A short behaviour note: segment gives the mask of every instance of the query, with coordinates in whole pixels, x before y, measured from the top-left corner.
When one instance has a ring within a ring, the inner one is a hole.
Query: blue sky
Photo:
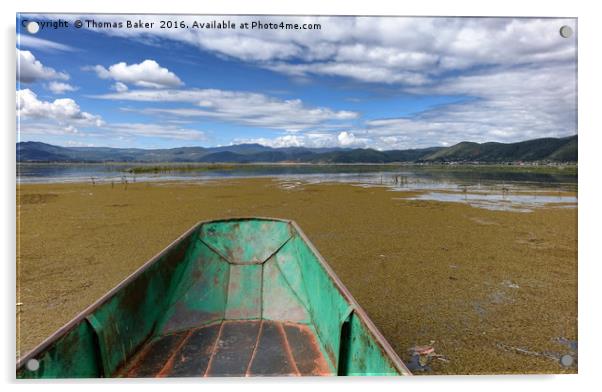
[[[41,141],[57,145],[162,148],[199,145],[212,146],[251,142],[274,146],[405,148],[450,145],[464,140],[509,142],[541,137],[569,136],[576,133],[576,35],[563,39],[557,31],[563,24],[578,30],[574,19],[451,18],[259,17],[198,17],[114,15],[21,15],[22,19],[41,21],[68,20],[69,28],[42,28],[35,34],[28,33],[17,19],[17,106],[19,141]],[[185,23],[230,20],[238,24],[259,19],[265,22],[320,23],[321,30],[256,30],[158,29],[161,19],[179,20]],[[142,19],[156,24],[153,30],[74,28],[73,21],[88,19],[111,22]]]

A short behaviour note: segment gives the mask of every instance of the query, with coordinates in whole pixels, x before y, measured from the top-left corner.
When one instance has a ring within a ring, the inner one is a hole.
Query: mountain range
[[[416,149],[379,151],[374,149],[356,148],[321,148],[289,147],[277,148],[256,144],[244,144],[216,147],[185,147],[166,149],[113,148],[105,147],[65,147],[32,141],[16,143],[17,162],[78,162],[87,163],[110,162],[194,162],[217,163],[275,163],[280,162],[303,163],[379,163],[412,162],[420,163],[471,162],[496,163],[526,161],[577,162],[577,135],[561,138],[542,138],[513,143],[486,142],[488,143],[462,142],[449,147],[435,147]]]

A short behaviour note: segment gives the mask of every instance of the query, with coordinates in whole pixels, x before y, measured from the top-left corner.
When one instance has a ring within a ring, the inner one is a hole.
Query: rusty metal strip
[[[168,376],[169,372],[173,366],[175,357],[185,344],[192,334],[193,330],[191,328],[184,336],[180,342],[173,351],[163,367],[159,372],[156,377],[164,377]]]
[[[145,344],[130,358],[130,360],[125,363],[115,372],[114,377],[118,378],[123,377],[129,377],[129,374],[136,368],[138,364],[150,351],[152,346],[152,342],[148,342]]]
[[[258,349],[259,343],[263,329],[264,320],[262,319],[261,319],[254,348],[245,373],[245,377],[249,377],[251,376],[250,369],[251,371],[252,364]]]
[[[213,325],[192,330],[192,334],[183,347],[178,352],[175,358],[174,363],[169,375],[171,377],[184,377],[195,376],[199,377],[205,370],[208,364],[210,358],[210,354],[218,334],[220,325],[214,324]]]
[[[222,321],[220,325],[220,327],[213,348],[211,352],[210,359],[206,369],[203,375],[203,377],[207,377],[211,368],[213,360],[217,351],[222,332],[223,331],[224,321]]]
[[[301,376],[301,374],[299,370],[295,359],[292,352],[287,336],[282,323],[278,322],[277,325],[278,330],[281,335],[284,342],[284,345],[285,351],[291,365],[296,376]]]
[[[239,377],[244,376],[246,370],[252,353],[255,347],[257,334],[259,329],[259,322],[255,320],[231,320],[224,323],[224,328],[221,335],[220,342],[215,353],[207,376],[217,377],[234,376]]]
[[[300,373],[304,376],[330,376],[334,375],[331,369],[326,355],[322,352],[319,339],[316,333],[314,333],[308,325],[299,323],[293,323],[284,321],[282,324],[285,331],[288,343]],[[303,354],[310,354],[308,356]]]
[[[179,332],[174,334],[169,334],[161,336],[153,340],[144,346],[141,351],[142,355],[135,354],[134,359],[130,360],[128,371],[123,375],[126,377],[133,377],[137,378],[144,377],[156,377],[164,367],[166,363],[169,359],[173,351],[180,345],[186,334],[185,332]]]

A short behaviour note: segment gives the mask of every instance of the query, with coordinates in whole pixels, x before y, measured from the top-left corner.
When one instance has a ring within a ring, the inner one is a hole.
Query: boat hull
[[[408,370],[295,222],[268,218],[240,218],[199,223],[19,361],[17,367],[17,378],[169,377],[243,376],[410,375]]]

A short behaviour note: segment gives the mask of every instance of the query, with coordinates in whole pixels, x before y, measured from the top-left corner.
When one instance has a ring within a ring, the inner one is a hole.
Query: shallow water
[[[301,189],[308,184],[328,183],[337,182],[350,183],[361,188],[384,187],[393,192],[422,192],[417,196],[395,198],[405,200],[428,200],[446,202],[464,203],[479,208],[494,210],[520,212],[530,212],[537,208],[553,206],[560,208],[573,208],[577,206],[577,196],[567,196],[565,192],[577,192],[577,183],[555,181],[549,179],[536,181],[537,178],[516,179],[511,173],[506,179],[487,178],[486,173],[481,173],[485,179],[472,177],[445,176],[440,174],[433,176],[426,171],[408,173],[403,176],[390,173],[357,174],[349,173],[287,176],[283,179],[278,179],[281,188],[289,190]]]
[[[348,183],[362,187],[384,187],[396,192],[413,191],[425,191],[420,195],[411,199],[466,203],[475,207],[497,210],[509,210],[521,212],[528,212],[537,207],[553,203],[569,207],[577,205],[577,198],[570,196],[551,196],[550,192],[577,191],[577,176],[559,169],[547,171],[498,167],[443,167],[380,165],[243,165],[194,171],[179,170],[157,173],[132,174],[127,170],[142,164],[117,163],[113,164],[17,164],[17,179],[19,183],[113,182],[162,181],[205,181],[226,178],[232,179],[239,178],[269,177],[279,181],[281,188],[290,190],[301,189],[307,184],[330,183]]]
[[[451,186],[475,185],[492,182],[499,183],[511,183],[515,182],[539,184],[547,183],[562,184],[576,184],[576,175],[558,170],[548,172],[525,170],[508,170],[498,167],[452,167],[441,169],[441,167],[402,165],[343,165],[311,164],[289,165],[285,164],[263,165],[237,165],[227,168],[213,168],[209,170],[174,170],[158,173],[146,173],[134,175],[126,171],[131,168],[145,166],[151,168],[155,166],[150,164],[117,163],[95,164],[63,164],[17,163],[17,178],[22,182],[50,183],[55,182],[88,182],[93,177],[99,181],[119,180],[124,176],[130,179],[161,181],[175,179],[206,179],[242,177],[270,177],[301,178],[312,181],[331,181],[335,180],[373,184],[385,184],[394,183],[400,187],[414,186],[418,185],[425,187],[444,184]]]
[[[552,196],[548,194],[541,195],[536,192],[525,194],[511,194],[503,191],[500,193],[472,193],[428,192],[415,197],[405,198],[412,200],[430,200],[448,202],[456,202],[468,204],[472,206],[492,210],[500,210],[522,212],[529,212],[536,208],[546,206],[552,204],[558,207],[576,207],[577,203],[577,196],[568,196],[560,194],[556,196]]]

